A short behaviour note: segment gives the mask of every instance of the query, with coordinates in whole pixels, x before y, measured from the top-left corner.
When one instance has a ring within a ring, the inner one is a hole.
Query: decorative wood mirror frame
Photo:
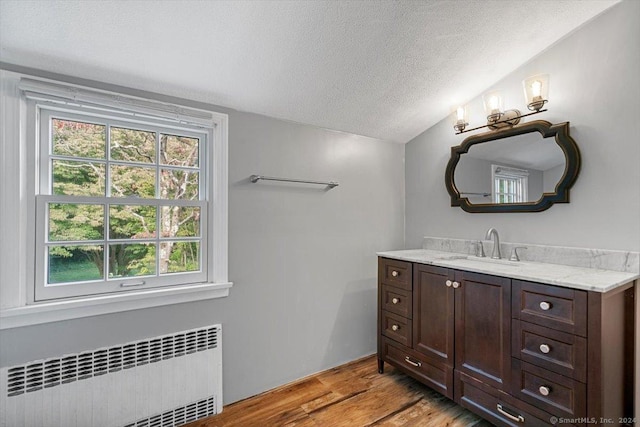
[[[569,203],[569,191],[579,174],[581,162],[579,150],[576,143],[569,134],[569,122],[555,124],[545,121],[539,120],[518,125],[501,130],[488,132],[468,137],[458,146],[451,147],[451,157],[447,165],[445,173],[445,184],[450,195],[452,207],[459,206],[467,212],[474,213],[509,212],[538,212],[546,210],[555,203]],[[565,157],[565,170],[553,193],[543,193],[539,201],[531,202],[505,204],[487,203],[481,204],[469,203],[468,198],[461,196],[454,179],[454,172],[462,154],[467,153],[471,146],[487,142],[534,132],[539,132],[543,138],[555,137],[555,141],[561,149]]]

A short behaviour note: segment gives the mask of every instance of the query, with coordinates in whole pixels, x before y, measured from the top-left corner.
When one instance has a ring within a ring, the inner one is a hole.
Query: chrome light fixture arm
[[[518,116],[510,116],[505,119],[501,117],[498,121],[481,126],[468,129],[463,127],[461,131],[454,127],[457,132],[455,133],[456,135],[473,131],[485,128],[496,129],[508,126],[512,126],[519,123],[521,118],[541,113],[547,111],[547,109],[543,109],[531,113],[516,115]],[[521,113],[517,110],[507,110],[509,111],[515,111]],[[500,113],[503,115],[507,114],[506,113]],[[497,124],[500,123],[500,125]]]

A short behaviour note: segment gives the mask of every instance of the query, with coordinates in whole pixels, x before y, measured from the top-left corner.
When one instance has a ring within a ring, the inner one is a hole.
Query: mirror
[[[569,136],[569,122],[554,125],[545,121],[534,121],[501,130],[484,133],[466,138],[461,145],[451,148],[451,156],[445,174],[445,182],[451,198],[451,206],[459,206],[467,212],[535,212],[548,209],[553,203],[569,203],[569,190],[577,177],[580,167],[580,155],[575,141]]]

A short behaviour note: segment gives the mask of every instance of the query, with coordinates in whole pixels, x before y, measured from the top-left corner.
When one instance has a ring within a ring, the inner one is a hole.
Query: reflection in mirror
[[[546,121],[538,120],[495,131],[487,132],[467,137],[460,145],[451,147],[451,155],[445,171],[445,184],[451,198],[451,206],[458,206],[467,212],[478,213],[501,212],[537,212],[546,210],[555,203],[568,203],[570,190],[580,171],[580,154],[577,145],[570,135],[568,122],[553,124]]]
[[[504,204],[536,202],[541,199],[543,193],[553,193],[563,174],[566,166],[564,153],[554,138],[542,138],[540,134],[535,132],[487,142],[471,146],[468,152],[461,155],[454,174],[454,179],[461,196],[467,198],[471,204],[485,204],[489,203]]]

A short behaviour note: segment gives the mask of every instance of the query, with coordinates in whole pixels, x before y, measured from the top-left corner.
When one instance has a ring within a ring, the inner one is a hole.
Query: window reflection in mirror
[[[455,169],[454,180],[462,198],[468,198],[470,204],[511,204],[535,202],[541,199],[543,193],[553,193],[565,170],[565,157],[562,150],[553,138],[543,138],[536,132],[472,145],[467,153],[463,153]]]
[[[525,169],[519,169],[496,165],[492,165],[493,203],[523,203],[528,201],[528,181],[529,171]]]

